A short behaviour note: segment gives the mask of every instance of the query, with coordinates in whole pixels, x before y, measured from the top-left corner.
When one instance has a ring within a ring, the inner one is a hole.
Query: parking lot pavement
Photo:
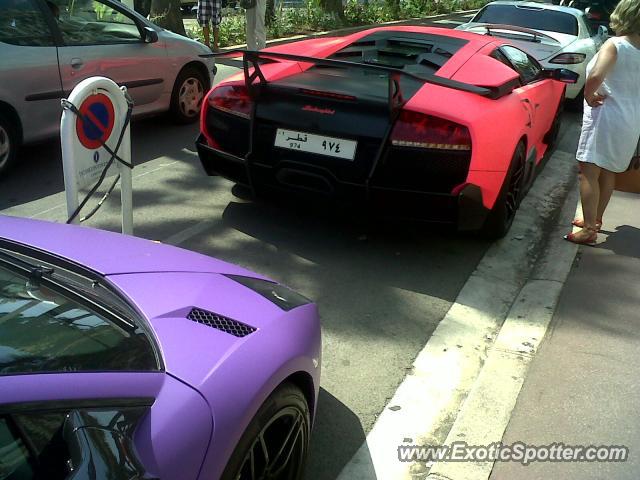
[[[378,416],[406,374],[416,356],[447,311],[490,244],[476,239],[403,224],[372,224],[335,210],[309,209],[267,201],[252,201],[233,196],[234,186],[224,179],[204,176],[193,145],[198,126],[178,127],[161,118],[134,122],[132,129],[133,157],[137,163],[133,174],[135,235],[165,241],[236,263],[283,281],[319,303],[323,327],[323,377],[319,408],[308,473],[308,479],[333,479],[361,445]],[[63,221],[66,215],[60,159],[56,143],[26,149],[11,177],[0,181],[0,213]],[[112,230],[119,230],[119,195],[117,189],[89,225]],[[569,115],[565,128],[573,124]],[[571,139],[563,139],[570,149]]]
[[[135,234],[146,238],[173,241],[181,246],[242,265],[286,283],[318,302],[322,316],[323,334],[323,380],[309,478],[334,478],[362,442],[375,419],[404,377],[406,370],[452,302],[461,286],[484,253],[488,244],[475,239],[410,227],[369,225],[348,216],[334,218],[330,212],[310,212],[264,202],[245,201],[232,196],[232,184],[222,179],[205,177],[194,151],[195,127],[179,128],[154,120],[134,124],[134,157],[139,160],[133,176]],[[62,221],[66,214],[59,160],[30,159],[37,163],[14,171],[13,181],[0,184],[0,191],[10,193],[7,200],[3,192],[1,213]],[[119,230],[117,189],[89,225],[96,227]],[[42,171],[55,180],[44,181]],[[43,150],[33,150],[42,157]]]

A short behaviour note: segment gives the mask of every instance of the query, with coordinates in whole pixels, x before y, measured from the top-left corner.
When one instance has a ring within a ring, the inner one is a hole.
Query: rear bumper
[[[375,183],[349,183],[340,181],[327,169],[298,162],[281,162],[277,167],[260,163],[258,159],[249,163],[245,159],[211,147],[207,144],[202,133],[196,141],[196,148],[205,172],[209,175],[218,175],[256,191],[276,191],[308,197],[323,197],[328,200],[332,200],[367,206],[376,216],[389,217],[452,225],[460,231],[477,230],[481,228],[489,212],[483,204],[481,189],[477,185],[468,184],[454,194],[420,191],[376,185]]]

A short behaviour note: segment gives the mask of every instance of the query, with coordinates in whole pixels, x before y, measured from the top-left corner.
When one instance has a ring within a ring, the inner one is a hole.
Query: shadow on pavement
[[[0,210],[23,204],[64,191],[64,182],[61,149],[59,138],[24,147],[19,151],[16,165],[0,178]],[[176,160],[183,160],[189,157],[182,150],[184,149],[195,150],[195,140],[198,130],[198,125],[177,126],[166,115],[132,121],[131,130],[132,158],[136,167],[159,157],[169,157]]]
[[[334,480],[367,438],[366,437],[359,419],[350,409],[322,387],[319,394],[318,411],[311,440],[310,456],[307,464],[305,480]]]
[[[640,258],[640,229],[636,227],[628,225],[622,225],[616,227],[615,231],[609,231],[603,230],[603,232],[608,234],[607,239],[596,247],[609,250],[615,254],[628,257]]]

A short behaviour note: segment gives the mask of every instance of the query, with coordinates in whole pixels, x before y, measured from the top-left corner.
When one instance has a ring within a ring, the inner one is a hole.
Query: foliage
[[[151,0],[149,19],[155,24],[166,29],[182,35],[186,34],[181,12],[181,4],[179,0]]]
[[[332,30],[346,27],[370,25],[376,25],[386,22],[416,18],[437,14],[474,9],[483,6],[489,0],[399,0],[399,4],[386,0],[346,0],[343,17],[324,11],[319,0],[306,0],[298,7],[285,7],[281,1],[277,1],[273,20],[267,28],[267,37],[271,39]],[[220,46],[227,46],[245,43],[245,19],[244,12],[240,10],[225,9],[220,29]],[[201,39],[200,29],[192,28],[186,33],[193,38]]]

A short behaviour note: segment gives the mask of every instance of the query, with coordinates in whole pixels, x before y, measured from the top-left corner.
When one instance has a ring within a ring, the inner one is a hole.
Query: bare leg
[[[214,52],[219,50],[219,27],[215,26],[213,26],[213,44],[211,47]]]
[[[203,27],[203,29],[204,41],[205,45],[210,46],[210,32],[209,25],[207,25]]]
[[[597,219],[602,219],[605,211],[613,192],[615,185],[616,174],[603,168],[598,179],[600,191],[600,196],[597,209]]]
[[[599,178],[601,170],[599,166],[589,163],[581,162],[580,187],[580,192],[584,223],[584,228],[575,234],[575,239],[579,241],[583,240],[591,236],[596,229],[596,220],[597,212],[600,196]]]

